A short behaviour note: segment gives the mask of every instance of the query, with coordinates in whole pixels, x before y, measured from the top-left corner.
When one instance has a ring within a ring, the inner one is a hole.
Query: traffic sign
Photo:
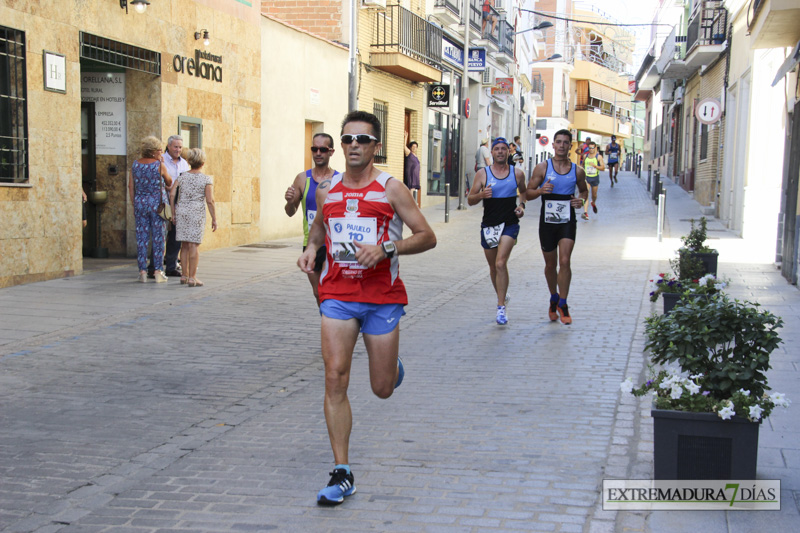
[[[719,121],[721,117],[721,104],[718,99],[711,98],[707,98],[700,101],[697,106],[695,112],[695,116],[699,122],[708,125],[713,124]]]
[[[464,105],[464,113],[466,119],[470,118],[471,106],[470,99],[466,97]]]
[[[539,141],[538,141],[541,146],[546,146],[549,142],[549,138],[546,136],[542,135],[541,137],[540,135]]]

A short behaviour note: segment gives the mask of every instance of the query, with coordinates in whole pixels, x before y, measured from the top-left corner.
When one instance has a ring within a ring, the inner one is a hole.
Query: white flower
[[[695,380],[704,377],[704,374],[700,373],[689,376],[691,377],[689,378],[693,380]]]
[[[729,401],[727,406],[719,411],[718,414],[723,420],[727,420],[731,418],[731,417],[735,415],[734,407],[733,403]]]
[[[749,397],[750,395],[750,391],[748,390],[740,389],[738,392],[742,393],[744,396]]]
[[[698,280],[698,285],[702,287],[702,286],[706,286],[706,285],[708,282],[708,278],[705,276],[704,276]]]
[[[683,389],[679,386],[677,385],[672,387],[670,395],[671,398],[676,400],[680,398],[683,393]]]
[[[781,393],[774,393],[769,395],[770,400],[777,406],[788,408],[791,402],[786,398],[785,394]]]
[[[759,420],[763,411],[763,410],[758,404],[751,406],[749,409],[749,418],[753,421]]]
[[[631,393],[634,387],[633,383],[632,378],[628,377],[620,384],[620,390],[624,393]]]
[[[692,395],[697,394],[700,390],[700,386],[692,381],[688,381],[685,385],[686,388]]]
[[[727,285],[727,284],[723,282],[719,282],[714,284],[714,288],[718,291],[720,291],[724,289]]]

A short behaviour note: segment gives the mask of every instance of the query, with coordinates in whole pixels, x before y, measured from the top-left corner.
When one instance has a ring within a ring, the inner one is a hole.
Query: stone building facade
[[[84,254],[135,255],[135,225],[127,188],[130,165],[138,157],[140,139],[151,134],[165,141],[171,134],[183,134],[185,146],[201,146],[207,153],[205,172],[214,177],[219,229],[205,232],[204,249],[250,243],[258,237],[260,210],[261,49],[260,42],[260,5],[226,0],[176,0],[172,2],[151,2],[145,13],[137,13],[130,1],[127,12],[116,2],[70,2],[68,7],[45,0],[0,3],[0,43],[3,66],[20,75],[0,90],[13,94],[13,119],[3,118],[3,163],[0,176],[0,287],[82,273]],[[81,188],[99,204],[88,203],[89,225],[82,231]]]

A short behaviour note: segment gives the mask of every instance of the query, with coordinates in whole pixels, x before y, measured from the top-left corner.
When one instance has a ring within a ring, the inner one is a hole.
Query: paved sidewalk
[[[293,265],[301,249],[300,238],[201,253],[202,288],[136,283],[135,261],[106,270],[96,264],[84,276],[0,289],[0,532],[313,531],[668,531],[705,529],[714,532],[752,530],[756,521],[770,529],[798,529],[800,441],[793,409],[776,412],[762,428],[758,476],[783,479],[781,513],[610,513],[599,509],[599,488],[604,478],[651,477],[652,432],[646,407],[619,392],[620,381],[643,370],[642,321],[658,308],[647,300],[647,280],[664,268],[698,208],[680,188],[670,188],[665,240],[656,242],[655,208],[640,180],[625,172],[614,190],[602,181],[598,215],[579,225],[570,302],[574,325],[551,324],[545,315],[548,297],[538,243],[538,202],[531,202],[509,265],[511,281],[508,327],[494,324],[494,296],[479,241],[480,207],[451,211],[448,225],[441,205],[424,210],[440,241],[435,251],[401,258],[401,271],[411,302],[402,323],[401,353],[407,370],[404,385],[386,402],[370,394],[364,346],[357,346],[351,385],[354,424],[350,458],[359,492],[339,508],[317,508],[314,495],[327,481],[332,459],[322,412],[322,364],[319,355],[319,317],[305,276]],[[731,293],[756,299],[785,318],[784,347],[774,358],[771,385],[799,402],[798,355],[790,349],[797,334],[800,294],[768,263],[727,263],[743,246],[725,231],[712,231],[722,244],[721,273],[732,278]]]

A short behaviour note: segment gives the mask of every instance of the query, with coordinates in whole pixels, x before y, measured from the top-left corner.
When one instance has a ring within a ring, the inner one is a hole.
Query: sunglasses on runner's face
[[[343,134],[345,135],[341,135],[341,141],[345,144],[351,144],[355,140],[359,144],[367,144],[373,141],[377,142],[379,140],[377,138],[371,135],[365,134],[352,135],[348,134]]]
[[[315,153],[319,152],[323,154],[330,152],[330,148],[326,147],[311,147],[310,150]]]

